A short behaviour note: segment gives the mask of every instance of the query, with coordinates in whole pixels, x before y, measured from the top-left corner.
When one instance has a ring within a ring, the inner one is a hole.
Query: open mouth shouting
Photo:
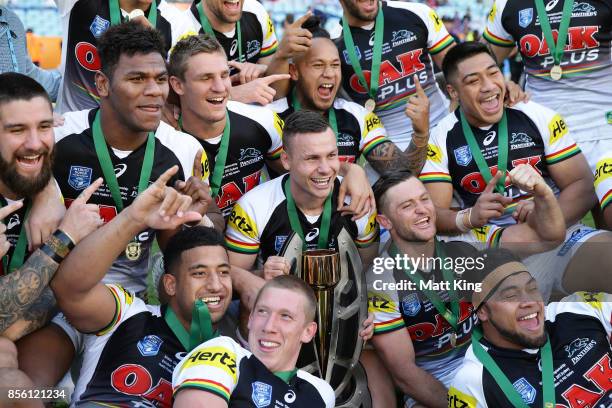
[[[501,92],[497,92],[492,95],[480,99],[479,104],[481,108],[486,114],[490,115],[494,115],[498,113],[503,107],[503,102],[501,99]]]
[[[223,3],[224,8],[231,13],[239,13],[241,9],[240,4],[240,0],[225,0]]]
[[[540,326],[540,319],[539,312],[534,312],[527,315],[522,316],[517,319],[519,327],[528,331],[534,332],[539,330]]]
[[[332,177],[311,177],[310,180],[314,187],[318,190],[323,190],[327,191],[332,185]]]

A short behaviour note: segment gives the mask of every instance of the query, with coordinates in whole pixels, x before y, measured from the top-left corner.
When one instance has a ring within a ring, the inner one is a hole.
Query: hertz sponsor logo
[[[487,239],[488,233],[491,227],[490,225],[486,225],[481,227],[475,228],[471,230],[472,232],[476,237],[479,242],[486,243]]]
[[[274,124],[274,126],[279,135],[282,135],[284,126],[284,122],[277,113],[273,112]]]
[[[603,293],[599,292],[598,293],[592,292],[587,292],[581,291],[583,292],[577,292],[580,297],[582,301],[588,304],[595,309],[602,310],[602,302],[604,299]]]
[[[447,397],[448,401],[448,408],[477,408],[477,403],[476,398],[470,395],[464,393],[451,386],[449,389]]]
[[[391,298],[385,294],[377,292],[369,292],[368,294],[369,310],[374,312],[391,313],[396,312],[397,307],[395,302]]]
[[[490,22],[494,22],[497,10],[496,5],[496,3],[494,2],[491,10],[488,16]]]
[[[595,187],[597,187],[600,183],[609,178],[612,177],[612,158],[605,158],[605,159],[598,161],[596,166],[595,177]]]
[[[442,156],[441,151],[439,147],[433,144],[428,144],[427,159],[436,163],[441,163],[442,159]]]
[[[435,11],[431,10],[429,14],[429,16],[433,22],[435,31],[438,32],[440,31],[443,25],[442,21],[441,20],[438,16]]]
[[[380,120],[377,115],[371,112],[365,116],[365,134],[367,134],[373,130],[382,127],[382,124]]]
[[[257,236],[257,231],[254,226],[255,224],[248,215],[241,207],[238,202],[234,207],[229,216],[229,225],[241,232],[245,235],[251,238],[255,239]]]
[[[218,368],[224,371],[233,378],[234,382],[236,381],[236,373],[237,369],[236,362],[236,354],[229,350],[223,347],[206,347],[204,348],[195,350],[191,353],[189,355],[183,364],[181,371],[194,366],[208,366]]]
[[[565,122],[562,117],[558,114],[556,114],[548,125],[550,137],[550,143],[551,145],[555,143],[568,133],[568,128]]]

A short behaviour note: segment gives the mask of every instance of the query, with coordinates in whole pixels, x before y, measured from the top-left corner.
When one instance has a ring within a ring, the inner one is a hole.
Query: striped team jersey
[[[595,174],[595,187],[596,191],[602,211],[606,209],[612,202],[612,152],[608,152],[607,155],[603,156],[597,163]]]
[[[412,130],[411,121],[404,113],[405,105],[409,97],[416,93],[412,75],[417,75],[422,86],[430,101],[430,123],[432,127],[448,113],[448,102],[436,83],[431,56],[443,51],[455,42],[434,10],[423,4],[413,2],[383,1],[382,8],[384,15],[384,30],[378,92],[376,96],[376,112],[382,121],[391,139],[401,150],[405,150],[411,139]],[[369,97],[365,88],[359,84],[359,79],[351,64],[342,35],[342,27],[340,26],[331,32],[340,54],[342,70],[343,87],[355,103],[363,105]],[[367,81],[370,79],[375,30],[373,25],[366,27],[350,27],[357,55]]]
[[[340,160],[355,163],[363,154],[366,158],[372,149],[382,143],[390,141],[387,137],[386,131],[380,120],[375,113],[369,112],[362,106],[358,104],[342,98],[335,98],[333,106],[336,115],[338,130],[337,139],[338,153]],[[295,111],[290,98],[282,98],[266,106],[278,113],[280,117],[284,120]]]
[[[508,172],[520,164],[529,164],[537,170],[556,193],[558,189],[550,175],[548,167],[580,154],[580,150],[574,141],[564,120],[559,114],[534,102],[518,104],[506,110],[508,126],[508,159],[507,168]],[[463,133],[457,110],[446,117],[432,132],[430,141],[427,161],[419,177],[423,183],[447,182],[453,185],[455,197],[462,208],[473,207],[487,184],[477,166]],[[498,123],[486,128],[472,128],[476,140],[493,176],[497,172],[498,148]],[[499,218],[490,221],[494,224],[503,226],[515,224],[511,214],[517,202],[531,196],[506,181],[505,195],[514,200],[506,209],[506,214]]]
[[[608,0],[575,0],[568,30],[568,36],[561,62],[563,70],[563,78],[557,81],[551,80],[549,72],[554,63],[549,46],[545,40],[533,0],[495,0],[483,36],[492,44],[503,47],[512,47],[517,46],[524,62],[527,75],[526,90],[531,93],[533,101],[540,103],[558,112],[566,118],[577,142],[610,139],[612,135],[612,64],[611,53],[612,27],[612,2]],[[545,1],[547,13],[555,40],[560,24],[564,0]]]
[[[293,233],[287,210],[286,198],[283,188],[284,182],[289,175],[283,175],[256,187],[243,196],[235,205],[228,219],[225,239],[228,249],[237,253],[252,254],[258,254],[262,265],[270,255],[280,255],[286,243]],[[339,191],[340,181],[336,179],[331,199],[332,203],[332,211],[328,244],[329,249],[338,249],[337,236],[344,227],[351,236],[358,247],[366,247],[374,243],[378,236],[378,225],[375,219],[377,213],[373,212],[353,222],[350,215],[343,216],[335,209]],[[303,229],[307,249],[316,249],[321,220],[321,216],[314,217],[306,216],[297,208],[298,217]]]

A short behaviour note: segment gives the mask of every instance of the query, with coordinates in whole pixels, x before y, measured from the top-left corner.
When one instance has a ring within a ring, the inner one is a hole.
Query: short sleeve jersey
[[[612,154],[609,153],[601,158],[597,163],[595,174],[595,187],[596,191],[602,211],[606,209],[612,202]]]
[[[110,17],[109,0],[56,0],[63,25],[62,60],[60,70],[63,78],[58,98],[57,109],[60,113],[96,108],[99,103],[99,97],[95,84],[95,73],[101,69],[101,62],[97,49],[97,42],[101,35],[111,26]],[[155,0],[157,5],[157,22],[156,27],[164,37],[166,52],[179,40],[181,36],[195,31],[185,16],[173,5],[169,4],[164,0]],[[126,16],[122,14],[122,20],[126,21]],[[145,14],[148,18],[149,9]]]
[[[391,139],[403,151],[410,141],[412,131],[411,122],[404,112],[405,103],[415,92],[413,76],[417,75],[422,86],[430,101],[430,120],[433,125],[445,116],[448,104],[435,80],[431,56],[443,51],[455,42],[434,10],[423,4],[414,2],[382,1],[382,9],[384,16],[384,31],[378,91],[376,97],[376,111],[383,123]],[[369,97],[366,89],[359,82],[359,78],[353,69],[340,28],[333,35],[341,57],[343,86],[353,101],[363,106]],[[351,27],[356,53],[367,81],[371,79],[374,27],[365,28]]]
[[[571,408],[608,406],[612,394],[612,352],[610,344],[612,309],[612,298],[609,294],[578,292],[546,307],[545,329],[550,339],[553,360],[556,406]],[[448,407],[483,408],[510,408],[514,406],[507,399],[495,380],[477,358],[471,345],[466,354],[463,365],[449,389],[448,400]],[[509,380],[527,406],[539,408],[543,407],[542,396],[540,351],[536,349],[513,350],[494,346],[483,338],[481,343]]]
[[[201,344],[190,352],[176,367],[173,374],[173,388],[175,396],[182,390],[193,389],[210,393],[222,398],[229,407],[292,407],[299,408],[322,407],[329,408],[334,407],[335,397],[332,387],[323,380],[301,370],[297,370],[296,374],[287,383],[266,368],[260,360],[229,337],[218,337]]]
[[[72,400],[75,406],[138,406],[145,405],[171,408],[172,404],[172,373],[176,364],[185,356],[186,351],[163,318],[165,307],[147,305],[133,294],[116,285],[107,285],[116,302],[116,311],[112,322],[104,329],[96,333],[86,334],[84,344],[85,349],[83,363]]]
[[[556,164],[580,154],[580,150],[571,136],[563,118],[551,110],[533,102],[518,104],[511,108],[506,109],[508,128],[508,155],[507,172],[521,164],[529,164],[537,170],[554,189],[558,190],[550,177],[548,166]],[[448,115],[433,131],[430,140],[427,161],[419,177],[422,182],[427,183],[445,182],[451,183],[462,208],[472,207],[486,186],[486,182],[481,174],[463,133],[458,110]],[[492,174],[497,173],[498,147],[498,123],[486,129],[471,127],[484,158]],[[526,193],[507,183],[505,194],[514,200],[506,209],[505,215],[491,222],[500,225],[508,225],[513,223],[511,214],[517,202],[530,197]]]
[[[275,160],[279,158],[282,150],[282,134],[283,122],[276,113],[265,107],[249,105],[238,102],[229,102],[228,107],[230,126],[229,145],[222,179],[218,194],[215,198],[217,204],[226,219],[229,215],[233,205],[241,196],[259,184],[262,170],[265,164],[265,160]],[[221,137],[210,140],[197,139],[205,151],[209,162],[205,167],[205,175],[209,172],[211,180],[214,174],[217,155],[220,147]]]
[[[262,184],[243,196],[235,205],[229,217],[226,232],[226,242],[228,249],[235,252],[247,254],[259,254],[262,262],[272,255],[278,255],[282,253],[285,243],[293,232],[288,215],[286,198],[283,187],[288,174]],[[340,182],[336,179],[331,199],[332,207],[328,245],[328,249],[337,249],[337,236],[344,227],[359,247],[366,247],[374,243],[378,236],[378,226],[375,220],[375,211],[355,221],[351,221],[351,216],[343,216],[336,210],[334,204],[337,200]],[[304,238],[307,249],[316,249],[320,230],[321,216],[312,222],[297,208],[298,218],[303,228]]]
[[[609,101],[612,100],[612,62],[611,55],[612,25],[612,3],[608,0],[574,0],[564,54],[561,61],[564,77],[558,81],[551,80],[549,74],[554,62],[549,46],[543,34],[536,8],[533,0],[495,0],[487,20],[487,24],[483,36],[492,44],[503,47],[512,47],[517,46],[524,62],[527,75],[526,89],[532,94],[532,99],[562,114],[567,120],[578,142],[603,139],[609,139],[611,131],[606,115],[611,109]],[[565,0],[552,0],[544,2],[550,24],[556,40]]]
[[[56,149],[53,172],[68,207],[88,185],[99,177],[104,177],[94,146],[91,127],[97,110],[72,112],[65,115],[65,122],[63,126],[55,129]],[[179,171],[168,184],[171,184],[176,180],[183,180],[191,176],[195,158],[201,147],[193,137],[175,130],[161,121],[155,135],[154,161],[149,183],[154,182],[161,174],[174,165],[179,165]],[[155,236],[154,231],[149,229],[138,234],[135,238],[139,249],[138,253],[121,253],[105,278],[105,282],[118,283],[130,290],[137,292],[144,290],[150,249]],[[109,152],[122,196],[124,208],[131,204],[138,193],[138,185],[146,147],[145,143],[137,149],[131,152],[120,151],[110,147]],[[105,181],[88,202],[99,205],[101,217],[107,222],[116,216],[118,210]],[[203,153],[203,163],[208,160]]]
[[[440,379],[458,367],[470,341],[471,331],[478,318],[472,314],[472,305],[461,291],[457,292],[460,297],[460,312],[456,346],[451,346],[450,339],[453,330],[420,287],[412,283],[405,270],[396,268],[387,268],[380,264],[371,265],[366,275],[368,292],[369,311],[374,314],[374,335],[386,334],[397,330],[407,330],[412,340],[416,363],[425,370]],[[416,260],[424,283],[431,282],[434,286],[430,287],[445,303],[446,307],[450,310],[450,298],[448,290],[436,286],[445,280],[440,269],[440,262],[434,260],[439,259],[453,266],[456,273],[456,280],[460,283],[461,275],[467,268],[465,259],[474,259],[474,268],[478,259],[478,251],[469,244],[461,242],[441,243],[445,258],[435,252],[433,258],[422,258]],[[423,272],[423,266],[426,262],[433,262],[433,269],[429,272]],[[389,259],[388,245],[377,259]],[[464,285],[459,285],[458,289],[464,289]]]
[[[366,157],[375,147],[382,143],[389,141],[386,134],[386,131],[380,120],[375,113],[369,112],[361,106],[353,102],[348,101],[342,98],[336,98],[333,105],[336,116],[338,129],[337,140],[339,160],[354,163],[363,155]],[[282,98],[267,106],[278,113],[280,117],[284,120],[295,110],[291,102],[291,98]]]
[[[243,4],[242,15],[240,19],[243,58],[243,62],[257,63],[259,59],[273,54],[278,47],[278,43],[275,32],[273,22],[261,3],[256,0],[243,0]],[[213,29],[216,38],[222,46],[227,56],[229,61],[239,61],[239,56],[238,37],[236,29],[229,33],[222,33]],[[191,23],[201,35],[204,32],[200,22],[200,4],[202,0],[196,0],[192,4],[189,10],[185,11]],[[234,71],[232,68],[232,75]]]

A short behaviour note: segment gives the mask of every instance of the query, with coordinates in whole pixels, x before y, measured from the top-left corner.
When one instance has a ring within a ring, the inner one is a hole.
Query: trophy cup
[[[311,250],[303,251],[303,242],[297,233],[287,242],[282,254],[292,265],[291,272],[305,281],[313,288],[318,301],[317,314],[318,332],[313,342],[303,346],[298,363],[304,363],[303,369],[314,374],[318,374],[334,388],[336,399],[336,407],[370,407],[371,403],[364,371],[358,361],[362,349],[363,343],[359,335],[361,324],[367,317],[367,298],[365,277],[358,251],[349,233],[344,228],[337,237],[339,251],[329,250]]]

